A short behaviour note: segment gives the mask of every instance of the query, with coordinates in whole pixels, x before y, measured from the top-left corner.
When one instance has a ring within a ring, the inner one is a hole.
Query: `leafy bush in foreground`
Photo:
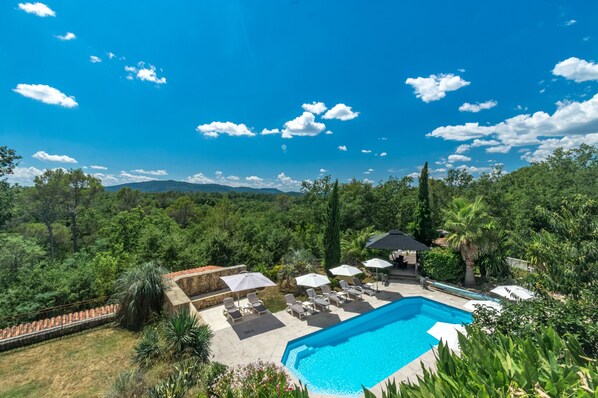
[[[418,384],[402,384],[398,387],[393,383],[387,384],[387,391],[383,394],[383,398],[429,397],[565,397],[591,398],[598,393],[598,367],[595,360],[585,357],[578,341],[572,336],[568,335],[562,338],[552,329],[547,329],[534,333],[528,340],[499,333],[488,334],[482,331],[473,329],[470,334],[470,339],[460,336],[461,356],[456,355],[441,343],[438,350],[437,372],[424,371],[424,375],[418,379]],[[372,393],[366,391],[366,398],[375,398]]]
[[[449,249],[443,248],[434,248],[431,250],[421,254],[421,265],[420,272],[424,275],[429,277],[432,279],[440,281],[457,282],[461,283],[465,275],[465,265],[460,255]]]

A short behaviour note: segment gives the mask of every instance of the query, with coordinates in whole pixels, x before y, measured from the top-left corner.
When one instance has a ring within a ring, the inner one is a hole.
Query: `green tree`
[[[17,155],[15,151],[4,146],[0,146],[0,227],[8,220],[10,219],[13,205],[14,195],[9,183],[6,181],[5,176],[12,174],[14,169],[18,163],[18,160],[22,158]]]
[[[432,242],[435,236],[434,228],[432,222],[430,202],[428,187],[428,164],[426,161],[421,171],[419,179],[418,196],[418,200],[415,215],[414,228],[413,230],[415,239],[429,246]]]
[[[189,196],[182,196],[166,209],[166,213],[183,228],[185,228],[193,221],[194,221],[199,214],[200,210],[199,208]]]
[[[369,255],[373,252],[365,247],[367,242],[372,236],[379,234],[379,232],[375,231],[371,226],[363,230],[359,231],[348,230],[344,233],[341,239],[341,259],[345,262],[351,265],[359,265],[362,261],[366,260]]]
[[[329,197],[328,205],[327,222],[324,241],[324,265],[328,273],[330,269],[340,265],[341,254],[340,229],[340,210],[338,186],[338,180],[336,180],[333,186],[332,191]]]
[[[116,202],[114,207],[116,211],[130,211],[139,205],[141,201],[141,192],[138,190],[134,190],[128,187],[124,187],[118,191],[116,195]]]
[[[21,156],[18,156],[14,150],[9,148],[5,146],[0,146],[0,179],[4,178],[7,175],[12,174],[15,167],[17,166],[18,162],[21,158]]]
[[[78,252],[78,236],[79,234],[77,221],[77,217],[89,207],[97,194],[103,190],[100,180],[90,175],[86,174],[80,169],[67,171],[64,176],[63,202],[66,214],[70,220],[70,226],[72,237],[73,251]]]
[[[471,286],[475,285],[475,281],[474,272],[475,262],[481,254],[489,252],[492,246],[492,237],[493,223],[485,208],[482,197],[478,197],[474,202],[469,202],[462,198],[456,198],[451,202],[450,206],[445,213],[445,228],[450,232],[446,239],[447,244],[454,250],[459,250],[466,265],[464,285]]]

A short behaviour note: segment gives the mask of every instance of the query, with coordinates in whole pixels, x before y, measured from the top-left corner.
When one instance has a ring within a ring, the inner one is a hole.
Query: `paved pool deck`
[[[261,360],[280,364],[288,342],[295,339],[338,323],[405,297],[420,296],[460,309],[466,310],[463,306],[468,300],[441,292],[424,289],[417,284],[392,281],[389,286],[381,287],[381,292],[374,296],[363,295],[363,300],[346,302],[341,308],[331,305],[329,312],[321,312],[306,316],[301,320],[285,311],[260,316],[251,314],[232,324],[224,317],[222,305],[199,311],[204,321],[212,328],[214,335],[212,346],[212,360],[231,366],[248,364]],[[370,390],[379,397],[386,381],[394,379],[398,383],[402,381],[415,381],[422,373],[420,361],[428,368],[435,368],[435,350],[431,349]],[[310,394],[311,397],[333,397],[330,395]],[[384,350],[384,344],[390,344],[394,342],[383,342],[379,348]],[[241,306],[247,303],[246,299],[240,299]],[[376,348],[372,348],[372,355],[375,355]],[[397,339],[396,344],[405,344]]]

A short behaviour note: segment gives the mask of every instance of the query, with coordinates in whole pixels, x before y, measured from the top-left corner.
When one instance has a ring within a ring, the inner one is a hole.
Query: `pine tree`
[[[418,200],[415,215],[415,219],[414,238],[419,241],[429,246],[432,242],[435,236],[435,233],[432,222],[428,186],[428,163],[426,162],[421,172],[419,179]]]
[[[327,272],[332,268],[339,266],[341,257],[340,232],[340,209],[338,189],[338,180],[336,180],[328,201],[328,208],[327,227],[325,232],[324,249],[324,265]]]

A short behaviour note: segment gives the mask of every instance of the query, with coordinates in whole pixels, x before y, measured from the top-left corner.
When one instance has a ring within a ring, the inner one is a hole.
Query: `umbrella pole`
[[[378,292],[378,268],[376,268],[376,292]]]

